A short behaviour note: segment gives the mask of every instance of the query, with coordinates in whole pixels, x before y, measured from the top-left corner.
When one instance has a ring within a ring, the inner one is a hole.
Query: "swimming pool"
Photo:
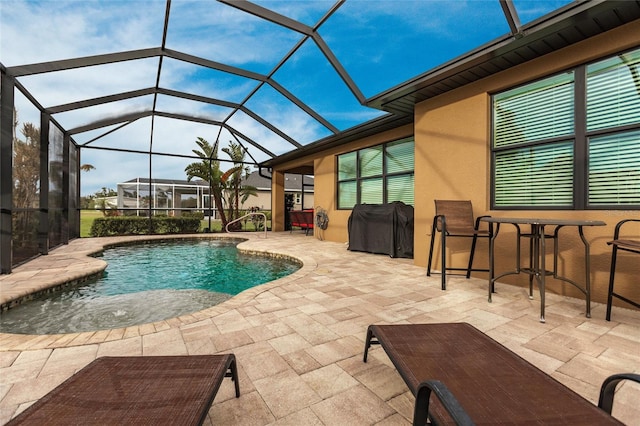
[[[28,302],[0,314],[0,331],[8,333],[35,334],[55,334],[119,328],[163,320],[198,311],[220,303],[247,289],[288,275],[299,269],[301,265],[293,260],[275,257],[245,254],[237,250],[237,244],[243,240],[221,239],[172,239],[141,242],[106,249],[100,256],[108,265],[102,278]]]

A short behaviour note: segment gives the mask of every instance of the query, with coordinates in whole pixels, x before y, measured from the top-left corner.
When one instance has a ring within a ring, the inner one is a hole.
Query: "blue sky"
[[[498,0],[347,0],[317,31],[367,99],[510,32]],[[166,3],[162,0],[136,0],[32,1],[0,0],[0,60],[6,67],[124,51],[160,47]],[[272,73],[279,62],[302,38],[301,34],[213,0],[173,0],[171,6],[167,48],[264,75]],[[159,81],[160,87],[240,103],[258,88],[245,106],[303,145],[330,135],[331,131],[304,112],[269,85],[259,85],[257,81],[165,57]],[[307,40],[271,78],[341,131],[381,115],[380,111],[363,107],[312,40]],[[24,77],[18,80],[46,107],[155,86],[159,58],[152,58]],[[74,135],[77,143],[97,146],[189,154],[198,136],[224,144],[232,135],[216,126],[162,118],[154,121],[154,134],[150,136],[151,118],[142,119],[93,141],[116,126]],[[215,120],[228,119],[231,126],[277,155],[290,151],[294,147],[241,111],[229,117],[231,109],[160,95],[157,100],[157,109],[165,112],[190,114]],[[116,183],[137,177],[149,177],[149,161],[145,157],[83,148],[81,162],[93,164],[97,170],[82,175],[82,194],[92,193],[103,186],[115,188]],[[55,115],[55,119],[67,129],[125,113],[151,109],[153,95]],[[324,0],[261,0],[254,3],[311,27],[315,27],[336,2]],[[525,24],[568,3],[564,1],[514,0],[521,22]],[[154,156],[151,168],[152,177],[184,179],[184,166],[194,160]],[[18,94],[17,101],[19,120],[38,123],[38,111]],[[248,144],[251,155],[258,161],[266,160],[269,156]]]

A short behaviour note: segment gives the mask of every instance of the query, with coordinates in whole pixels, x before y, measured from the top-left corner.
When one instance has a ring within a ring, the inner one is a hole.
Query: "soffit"
[[[563,48],[631,22],[640,19],[640,1],[618,1],[604,0],[587,2],[574,2],[544,17],[523,26],[513,34],[502,37],[465,55],[431,70],[403,84],[389,90],[368,100],[367,105],[398,114],[412,114],[415,104],[434,97]]]

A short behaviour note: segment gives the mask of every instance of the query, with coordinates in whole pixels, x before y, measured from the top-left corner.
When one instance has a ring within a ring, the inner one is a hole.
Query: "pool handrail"
[[[238,222],[246,218],[247,217],[257,215],[262,216],[264,220],[264,237],[266,240],[267,236],[267,219],[266,214],[259,212],[251,212],[242,216],[227,223],[225,230],[228,233],[234,233],[234,231],[229,231],[229,226],[234,223]]]

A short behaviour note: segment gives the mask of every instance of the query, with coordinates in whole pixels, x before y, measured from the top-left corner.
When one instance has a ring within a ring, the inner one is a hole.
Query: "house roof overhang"
[[[414,105],[418,103],[508,69],[634,21],[640,19],[640,2],[633,1],[593,0],[595,1],[574,2],[541,19],[534,21],[511,34],[485,45],[367,100],[367,106],[398,114],[413,114]]]
[[[272,159],[261,164],[261,167],[274,168],[286,163],[322,152],[350,142],[356,141],[379,133],[396,129],[413,122],[413,115],[405,114],[388,114],[367,122],[344,131],[336,135],[330,136],[286,154]],[[287,168],[287,173],[313,174],[313,162],[311,161],[291,168]]]
[[[268,161],[261,165],[268,167],[273,167],[314,154],[378,133],[393,129],[413,122],[415,105],[422,102],[558,50],[567,47],[640,19],[640,1],[594,0],[572,3],[543,18],[520,27],[516,20],[512,25],[510,34],[480,47],[414,78],[366,100],[365,105],[391,113],[390,114],[370,121]],[[509,2],[502,2],[503,8],[508,6]]]

